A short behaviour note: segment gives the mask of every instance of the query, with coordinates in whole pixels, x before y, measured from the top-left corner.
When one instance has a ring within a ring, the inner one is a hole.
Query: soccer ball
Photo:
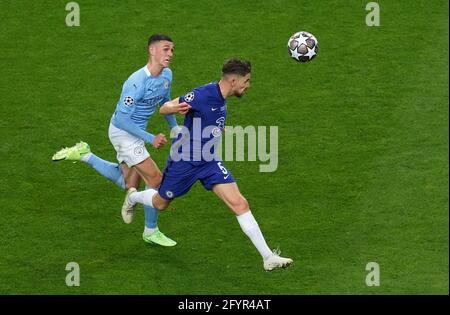
[[[289,55],[294,59],[299,62],[307,62],[311,60],[316,56],[318,52],[319,46],[318,42],[316,38],[313,34],[303,31],[295,33],[291,36],[287,44],[288,48]]]

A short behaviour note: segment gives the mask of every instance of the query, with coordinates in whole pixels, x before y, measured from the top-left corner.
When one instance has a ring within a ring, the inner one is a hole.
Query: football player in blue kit
[[[232,175],[221,160],[215,154],[215,150],[225,126],[227,111],[226,99],[231,96],[242,97],[250,86],[251,74],[251,67],[250,62],[234,58],[229,60],[224,64],[220,81],[207,84],[194,89],[186,95],[165,103],[160,109],[160,114],[167,115],[176,113],[185,114],[183,130],[173,144],[161,184],[158,190],[150,189],[138,192],[134,189],[129,189],[122,208],[132,208],[137,202],[162,210],[166,209],[172,200],[187,193],[198,179],[207,190],[211,190],[233,211],[242,229],[262,256],[264,269],[268,271],[278,268],[283,268],[292,264],[292,259],[281,257],[276,252],[272,252],[268,246],[244,196],[242,196]]]

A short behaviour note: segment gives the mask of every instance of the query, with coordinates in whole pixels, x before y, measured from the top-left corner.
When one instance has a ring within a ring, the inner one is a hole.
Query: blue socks
[[[118,186],[125,190],[125,184],[122,172],[119,164],[106,161],[96,156],[96,155],[92,153],[86,163],[90,165],[100,174],[110,180]]]
[[[157,227],[157,221],[159,213],[159,210],[150,206],[146,205],[144,205],[145,217],[145,226],[150,229],[156,229]],[[147,189],[151,187],[146,186],[146,190]]]
[[[126,188],[121,168],[119,164],[106,161],[91,153],[90,157],[87,159],[86,163],[93,167],[97,172],[114,183],[121,188],[124,189]],[[150,229],[157,229],[157,222],[159,211],[153,207],[144,205],[145,217],[145,226]],[[146,189],[150,187],[146,187]]]

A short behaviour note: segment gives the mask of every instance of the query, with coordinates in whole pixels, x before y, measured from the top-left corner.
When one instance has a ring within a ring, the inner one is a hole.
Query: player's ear
[[[149,46],[148,49],[150,55],[154,55],[155,53],[155,45],[153,44]]]
[[[231,75],[233,76],[230,76],[230,82],[232,87],[233,87],[235,86],[237,81],[237,77],[235,75]]]

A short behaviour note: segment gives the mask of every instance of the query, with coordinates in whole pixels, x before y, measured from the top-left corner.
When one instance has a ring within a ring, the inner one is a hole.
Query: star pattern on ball
[[[299,56],[299,53],[297,52],[297,48],[296,48],[293,50],[289,48],[292,59],[293,58],[297,60],[298,60]]]
[[[305,37],[302,35],[297,39],[298,43],[298,48],[301,44],[305,44],[306,46],[306,41],[308,38],[309,37]]]
[[[308,52],[305,54],[304,55],[304,56],[308,56],[309,59],[313,58],[316,54],[315,51],[314,47],[313,49],[308,48]]]
[[[301,63],[307,62],[313,59],[318,53],[318,42],[316,38],[313,34],[304,31],[300,31],[293,34],[289,39],[287,44],[290,57]],[[307,43],[307,42],[309,42],[309,47]]]

